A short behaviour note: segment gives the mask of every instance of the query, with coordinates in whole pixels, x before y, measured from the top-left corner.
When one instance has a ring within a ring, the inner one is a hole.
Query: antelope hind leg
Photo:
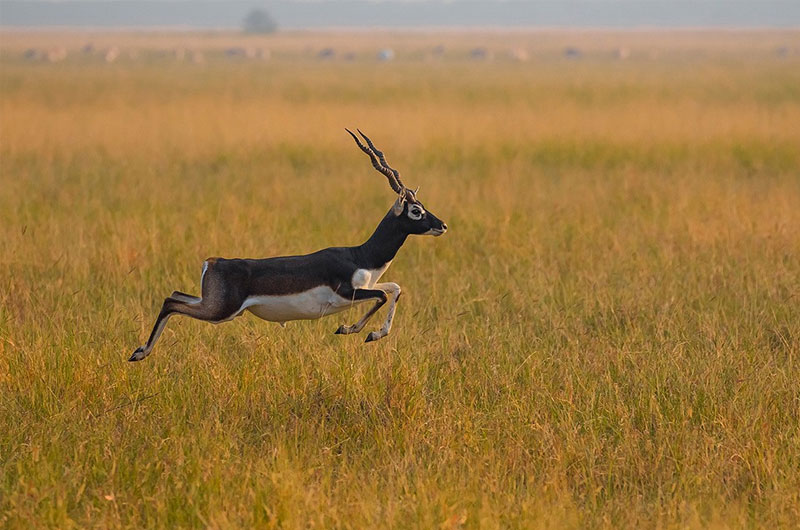
[[[202,299],[179,293],[180,297],[170,297],[166,298],[146,344],[136,349],[128,360],[132,362],[142,360],[151,353],[167,322],[172,315],[179,314],[200,320],[216,323],[223,322],[231,319],[240,313],[241,302],[237,304],[225,303],[217,303],[215,298]],[[189,302],[183,301],[188,298],[196,301]]]

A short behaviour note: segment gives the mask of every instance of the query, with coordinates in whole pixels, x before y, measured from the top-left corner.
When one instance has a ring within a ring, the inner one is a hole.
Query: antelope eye
[[[424,214],[424,210],[418,206],[414,205],[409,208],[408,213],[408,217],[413,220],[420,220]]]

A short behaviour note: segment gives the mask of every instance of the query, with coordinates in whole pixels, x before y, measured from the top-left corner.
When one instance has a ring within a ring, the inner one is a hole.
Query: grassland
[[[800,518],[800,59],[800,33],[524,33],[509,34],[292,34],[263,39],[221,35],[4,34],[0,54],[0,521],[2,527],[197,527],[364,528],[793,527]],[[405,288],[392,334],[375,345],[332,334],[339,324],[357,319],[357,311],[282,328],[247,316],[219,327],[176,317],[149,359],[132,365],[125,359],[145,338],[163,298],[174,289],[197,293],[201,260],[213,255],[261,257],[362,242],[393,201],[389,189],[342,129],[358,125],[374,137],[429,208],[451,227],[446,237],[410,239],[385,277]],[[71,53],[55,64],[22,60],[23,49],[59,45]],[[270,61],[226,60],[221,51],[232,45],[268,47]],[[76,53],[87,40],[123,51],[114,64]],[[178,62],[161,52],[179,46],[204,52],[205,63]],[[353,61],[314,59],[324,45],[356,53]],[[467,61],[469,47],[482,44],[497,52],[493,62]],[[397,60],[380,65],[371,56],[381,45],[395,48]],[[504,58],[503,49],[529,49],[527,63]],[[566,46],[579,46],[584,57],[569,61],[559,52]],[[445,57],[429,58],[426,49],[444,42]],[[614,60],[612,51],[621,45],[630,49],[629,60]]]

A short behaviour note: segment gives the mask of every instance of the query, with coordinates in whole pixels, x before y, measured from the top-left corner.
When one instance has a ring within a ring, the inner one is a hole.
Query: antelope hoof
[[[130,362],[140,361],[140,360],[144,359],[147,355],[144,350],[144,347],[140,347],[136,349],[128,360]]]
[[[355,326],[350,326],[340,325],[340,326],[335,332],[335,334],[351,334],[355,332]]]
[[[365,343],[366,343],[378,340],[379,339],[384,335],[380,335],[380,333],[375,331],[369,333],[365,341]]]

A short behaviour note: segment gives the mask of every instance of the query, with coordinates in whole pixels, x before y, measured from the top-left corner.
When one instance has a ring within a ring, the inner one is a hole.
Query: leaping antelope
[[[381,329],[367,334],[366,343],[377,340],[389,334],[401,288],[395,283],[378,283],[408,236],[413,234],[440,236],[447,230],[447,225],[426,209],[413,191],[404,185],[397,170],[390,167],[381,151],[377,149],[369,138],[357,129],[366,145],[350,130],[346,129],[361,150],[370,157],[373,167],[386,177],[397,198],[368,240],[359,246],[327,248],[308,255],[254,259],[209,258],[203,263],[200,298],[177,291],[165,299],[147,343],[134,351],[128,361],[139,361],[150,355],[170,316],[178,314],[214,323],[227,322],[247,310],[262,319],[283,324],[290,320],[314,319],[343,311],[356,304],[372,300],[376,302],[357,323],[349,326],[341,325],[335,334],[349,334],[361,332],[368,321],[386,302],[390,302],[387,317]]]

